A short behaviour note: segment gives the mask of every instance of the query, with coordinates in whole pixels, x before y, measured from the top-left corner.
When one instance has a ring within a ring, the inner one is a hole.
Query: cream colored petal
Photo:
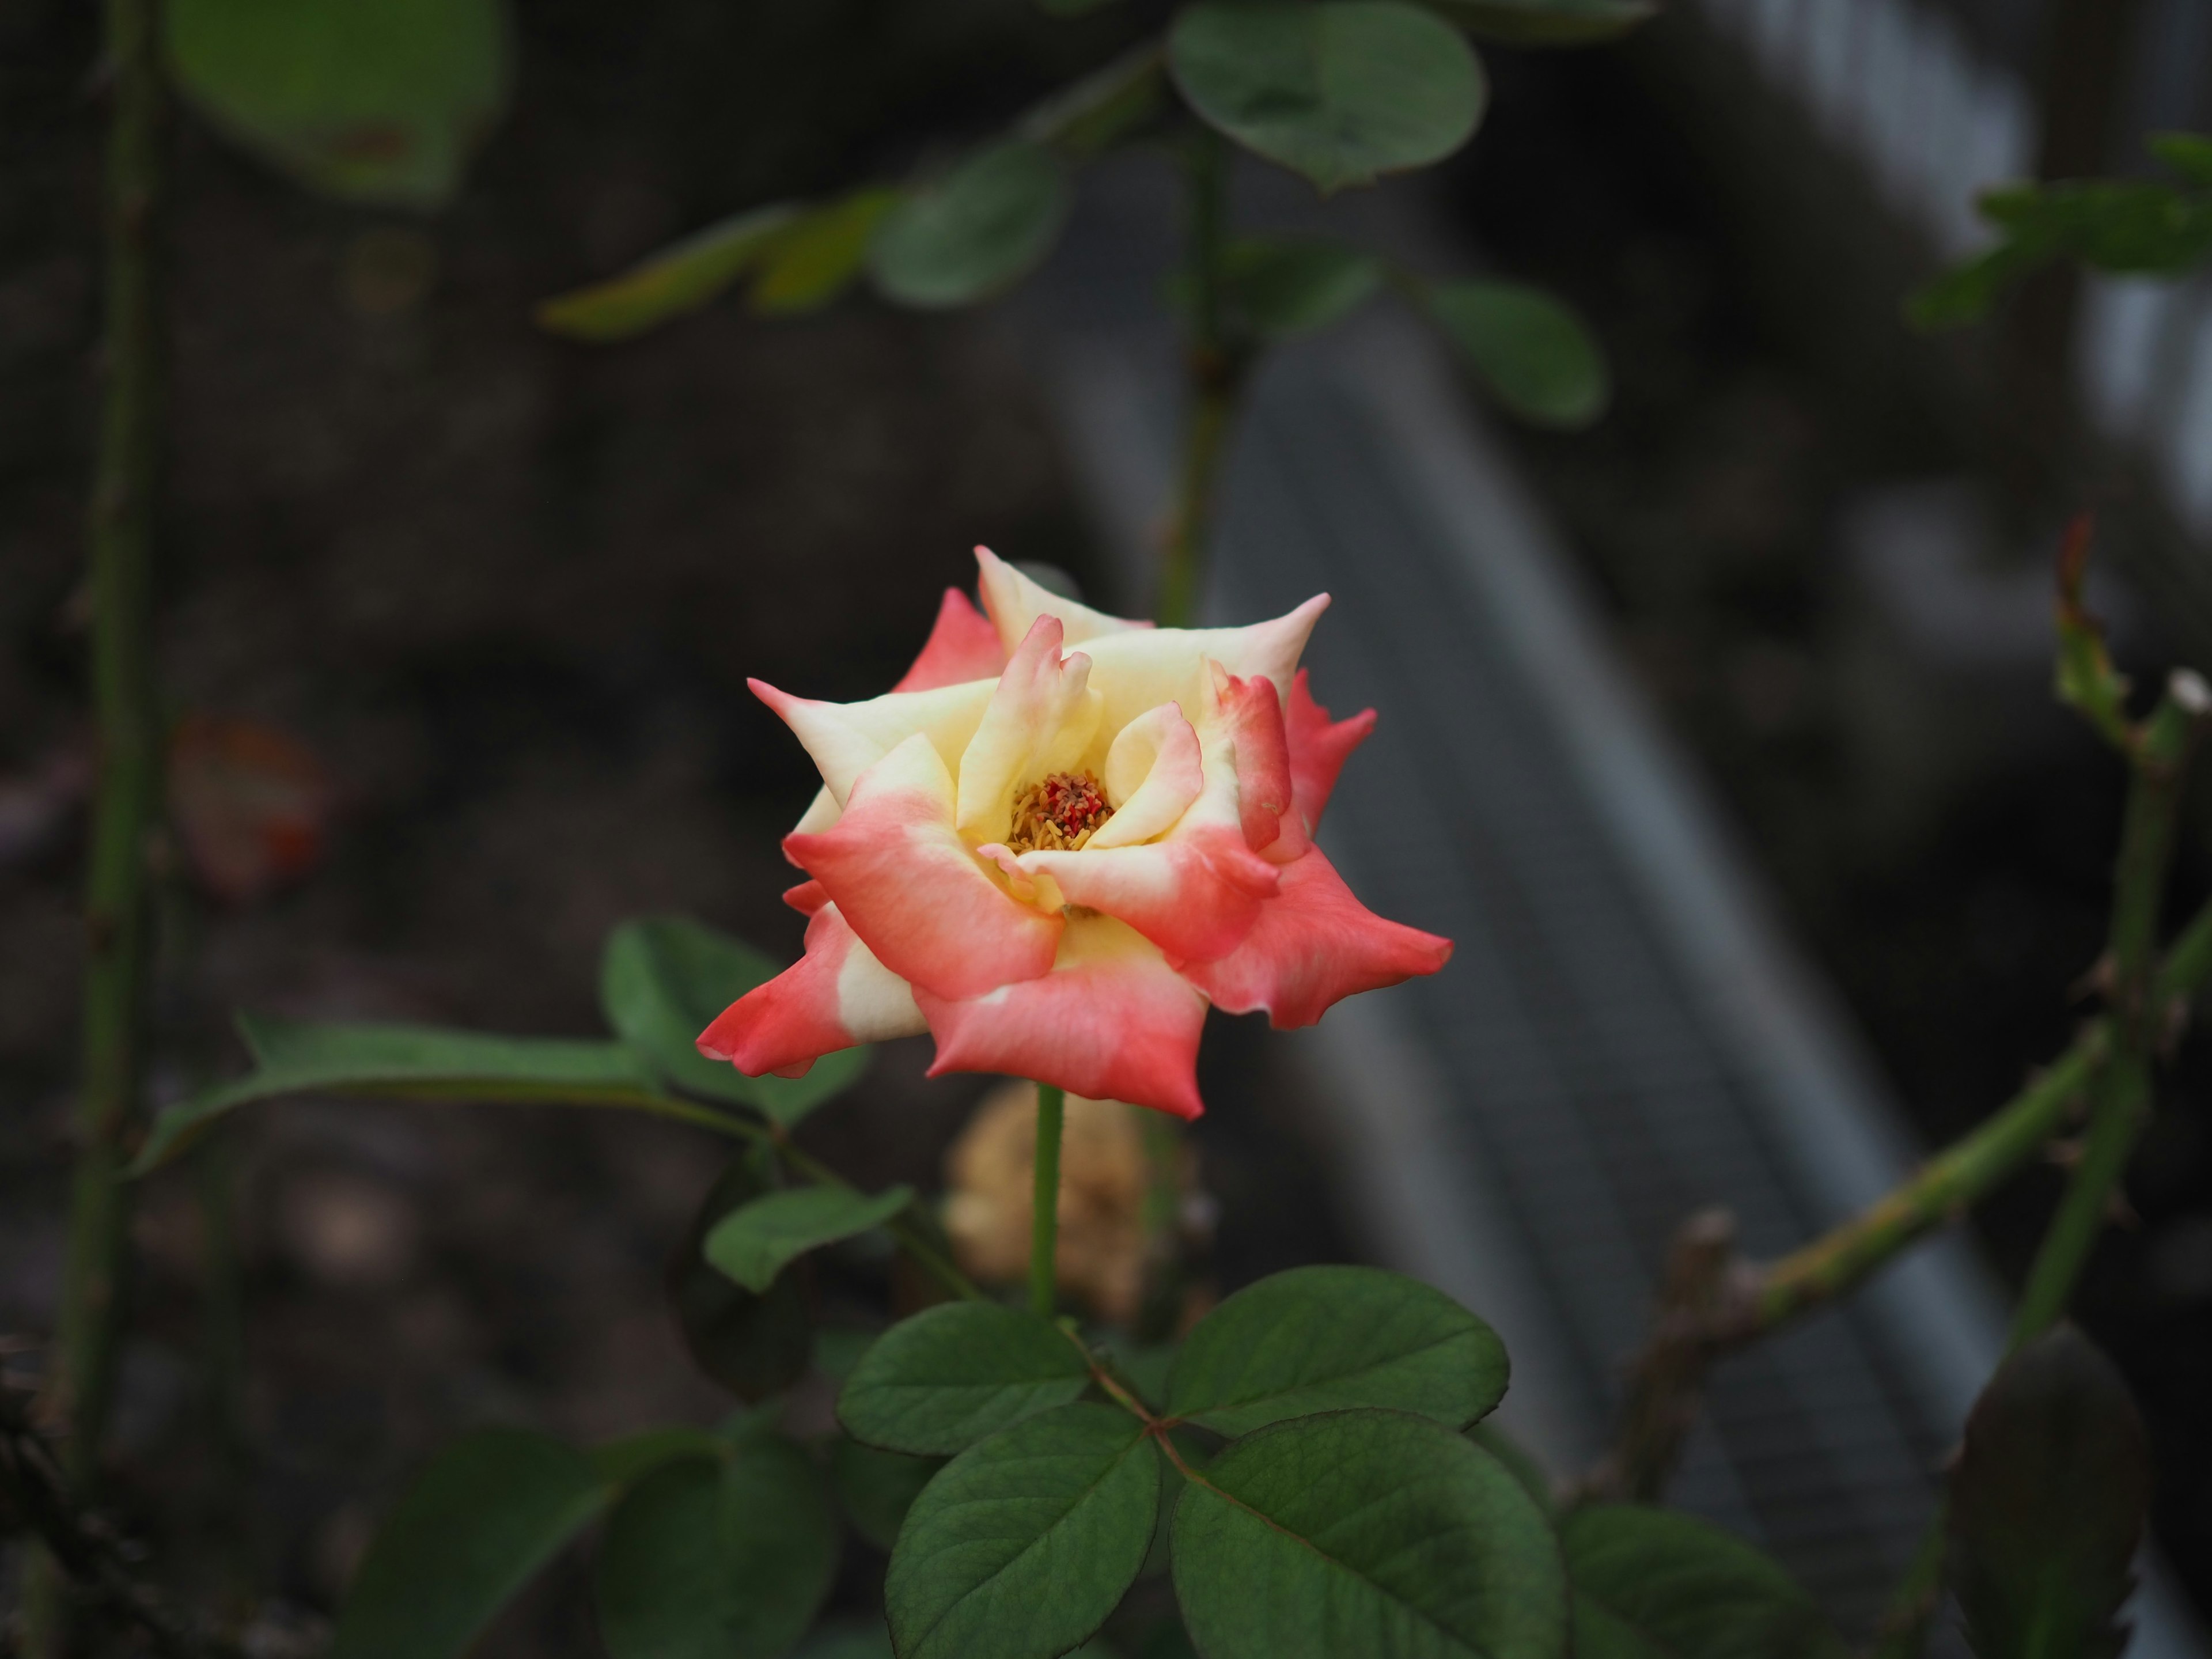
[[[1169,830],[1199,796],[1205,782],[1199,737],[1176,705],[1169,702],[1136,718],[1117,733],[1105,758],[1104,778],[1107,798],[1115,812],[1087,842],[1085,851],[1139,844]]]
[[[1239,629],[1165,629],[1115,634],[1086,642],[1085,648],[1093,661],[1090,684],[1104,699],[1104,731],[1114,733],[1147,710],[1164,702],[1175,701],[1195,726],[1202,721],[1211,681],[1203,666],[1210,658],[1239,678],[1267,677],[1286,696],[1305,644],[1329,599],[1322,593],[1279,618]]]
[[[1066,770],[1080,763],[1098,729],[1103,701],[1087,688],[1090,659],[1082,653],[1061,654],[1062,625],[1057,617],[1040,616],[1012,654],[959,762],[957,829],[972,841],[998,841],[1008,832],[1013,797],[1018,789],[1054,771]]]
[[[963,683],[920,692],[894,693],[860,702],[839,703],[799,698],[756,679],[747,682],[755,693],[787,722],[815,762],[836,804],[842,807],[854,779],[912,734],[925,734],[949,770],[957,766],[991,699],[995,684],[988,680]],[[800,829],[811,832],[828,825],[814,822],[817,809],[811,808]]]
[[[1025,638],[1039,617],[1048,615],[1058,618],[1063,625],[1063,645],[1071,646],[1108,635],[1133,630],[1150,631],[1151,623],[1112,617],[1054,593],[999,558],[986,547],[975,549],[979,567],[979,593],[985,609],[1009,653]]]

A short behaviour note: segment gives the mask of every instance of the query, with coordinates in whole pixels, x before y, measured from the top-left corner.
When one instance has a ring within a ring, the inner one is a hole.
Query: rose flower
[[[824,1052],[927,1030],[938,1043],[933,1072],[997,1072],[1195,1118],[1201,1110],[1194,1068],[1206,1007],[1267,1012],[1278,1029],[1310,1024],[1340,998],[1441,969],[1450,942],[1375,916],[1356,900],[1311,838],[1345,758],[1373,726],[1373,710],[1336,722],[1311,698],[1297,659],[1328,599],[1320,595],[1279,619],[1239,629],[1164,629],[1112,617],[1057,597],[980,548],[981,613],[949,590],[921,656],[889,695],[848,705],[798,698],[755,680],[751,689],[787,723],[822,772],[825,787],[783,846],[808,879],[786,896],[810,920],[802,960],[732,1005],[698,1039],[701,1050],[750,1074],[801,1075]]]

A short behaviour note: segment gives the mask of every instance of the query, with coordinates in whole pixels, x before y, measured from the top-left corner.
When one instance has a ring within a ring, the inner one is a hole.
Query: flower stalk
[[[1050,1318],[1056,1310],[1056,1255],[1060,1161],[1065,1116],[1065,1091],[1059,1086],[1037,1085],[1037,1117],[1033,1170],[1033,1211],[1029,1285],[1031,1309],[1041,1316]]]

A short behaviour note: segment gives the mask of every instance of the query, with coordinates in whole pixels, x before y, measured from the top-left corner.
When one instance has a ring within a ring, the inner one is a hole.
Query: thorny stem
[[[164,1659],[236,1659],[240,1650],[227,1642],[197,1631],[131,1572],[120,1542],[102,1525],[83,1515],[70,1494],[73,1483],[48,1442],[27,1419],[16,1400],[0,1393],[0,1499],[43,1542],[48,1559],[93,1603],[139,1627]]]
[[[105,0],[104,44],[112,99],[104,193],[106,308],[100,363],[106,381],[88,528],[97,775],[85,901],[87,948],[83,987],[82,1091],[74,1121],[78,1149],[57,1352],[44,1410],[70,1430],[61,1468],[68,1490],[81,1495],[93,1483],[112,1393],[125,1249],[124,1144],[140,1105],[148,934],[147,845],[157,804],[161,733],[153,680],[150,519],[157,460],[158,347],[151,234],[159,177],[163,104],[153,0]],[[33,1653],[56,1649],[60,1635],[38,1607],[45,1595],[34,1586],[29,1643]]]
[[[1032,1222],[1029,1283],[1030,1308],[1042,1317],[1050,1318],[1056,1309],[1056,1254],[1061,1148],[1065,1114],[1065,1091],[1061,1087],[1039,1083],[1037,1086],[1036,1130],[1033,1166]]]

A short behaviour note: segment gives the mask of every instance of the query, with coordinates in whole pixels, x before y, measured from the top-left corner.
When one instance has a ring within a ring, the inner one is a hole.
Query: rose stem
[[[99,364],[105,385],[88,531],[97,777],[88,860],[82,1024],[82,1086],[75,1116],[76,1163],[57,1352],[44,1412],[67,1426],[63,1471],[72,1492],[81,1496],[93,1482],[112,1392],[126,1226],[120,1171],[141,1098],[148,933],[146,848],[158,797],[161,735],[153,678],[150,501],[156,468],[158,345],[150,239],[159,171],[163,103],[153,0],[106,0],[103,32],[111,108],[104,194],[106,309]],[[40,1569],[26,1589],[27,1654],[56,1651],[61,1641],[50,1569]]]
[[[1062,1088],[1039,1083],[1034,1168],[1032,1233],[1030,1273],[1030,1292],[1032,1309],[1041,1316],[1050,1318],[1056,1308],[1057,1206],[1065,1103]]]

